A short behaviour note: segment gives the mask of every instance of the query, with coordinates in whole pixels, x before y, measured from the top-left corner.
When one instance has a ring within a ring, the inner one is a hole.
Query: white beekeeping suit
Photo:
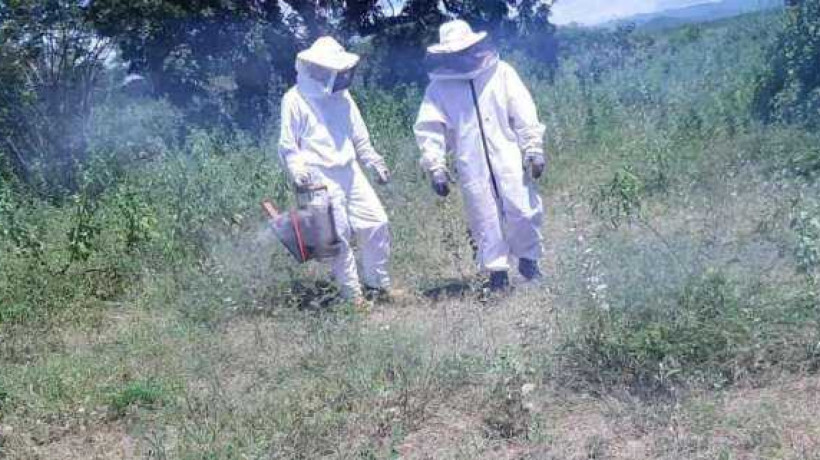
[[[360,165],[374,170],[381,184],[389,181],[389,173],[382,158],[374,149],[359,109],[348,91],[359,56],[348,52],[331,37],[321,37],[310,48],[297,55],[297,84],[284,95],[281,105],[281,131],[278,150],[282,161],[298,186],[327,185],[342,246],[341,254],[332,262],[333,273],[345,296],[357,302],[363,300],[356,260],[350,244],[352,235],[356,235],[361,253],[364,283],[367,288],[387,292],[390,288],[388,269],[390,242],[387,216],[380,201],[362,170]]]
[[[478,261],[481,268],[491,273],[491,288],[506,288],[510,255],[519,259],[519,271],[529,280],[540,276],[537,262],[541,255],[542,202],[535,189],[532,179],[538,179],[546,167],[543,146],[544,127],[539,121],[532,97],[515,70],[508,64],[500,60],[486,33],[474,33],[466,22],[457,20],[443,24],[440,30],[441,42],[428,48],[427,63],[430,80],[414,129],[421,156],[421,166],[432,174],[434,187],[441,196],[448,194],[446,153],[451,151],[462,191],[472,236],[478,245]]]

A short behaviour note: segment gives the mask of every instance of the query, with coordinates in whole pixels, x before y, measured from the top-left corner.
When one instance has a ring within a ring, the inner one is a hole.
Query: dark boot
[[[494,271],[490,273],[489,287],[491,292],[498,292],[503,291],[509,288],[509,279],[507,271]]]
[[[541,272],[539,268],[538,261],[530,259],[519,259],[519,272],[523,277],[529,281],[540,279],[542,276]]]

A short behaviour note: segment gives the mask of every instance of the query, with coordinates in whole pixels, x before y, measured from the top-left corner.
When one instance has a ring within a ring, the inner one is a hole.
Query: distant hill
[[[783,7],[783,0],[723,0],[718,2],[704,3],[681,8],[673,8],[651,13],[641,14],[608,22],[603,27],[615,27],[626,24],[634,24],[645,29],[659,29],[678,26],[685,24],[713,21],[752,12],[773,9]]]

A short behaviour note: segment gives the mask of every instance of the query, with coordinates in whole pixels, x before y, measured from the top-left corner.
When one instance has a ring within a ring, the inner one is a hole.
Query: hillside
[[[772,10],[783,7],[783,0],[721,0],[716,2],[703,3],[681,8],[672,8],[646,14],[641,14],[609,22],[603,27],[615,27],[626,24],[634,24],[645,29],[655,29],[670,28],[686,24],[708,22],[732,17],[758,11]]]

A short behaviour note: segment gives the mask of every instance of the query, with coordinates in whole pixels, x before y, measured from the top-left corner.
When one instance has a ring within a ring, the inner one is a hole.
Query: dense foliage
[[[759,79],[755,103],[755,113],[764,121],[774,121],[807,123],[817,127],[820,122],[820,0],[805,0],[794,4],[788,11],[785,28],[775,44],[771,47],[768,70]]]
[[[61,198],[81,187],[78,168],[87,164],[94,149],[111,145],[125,126],[164,123],[143,117],[134,120],[132,110],[128,120],[114,109],[130,104],[123,96],[141,96],[164,100],[172,104],[184,121],[177,132],[163,131],[163,140],[181,141],[193,126],[249,135],[257,143],[265,139],[275,118],[278,98],[295,79],[294,55],[321,34],[331,34],[366,55],[360,78],[367,85],[391,88],[398,84],[419,84],[426,78],[421,63],[426,45],[434,41],[438,25],[451,17],[463,17],[482,29],[489,29],[504,47],[520,49],[544,62],[547,67],[555,66],[554,28],[549,22],[549,4],[533,0],[449,1],[412,0],[389,12],[384,4],[370,0],[341,2],[273,1],[178,1],[56,0],[50,1],[14,0],[0,3],[0,147],[3,169],[42,194]],[[155,150],[154,135],[145,146],[131,146],[131,150]]]
[[[113,51],[108,41],[99,37],[89,22],[84,19],[76,2],[68,1],[38,2],[13,1],[0,4],[0,108],[0,150],[18,177],[30,183],[46,180],[54,187],[75,187],[78,181],[73,176],[75,164],[85,161],[89,154],[88,136],[93,108],[101,97],[104,63]]]

